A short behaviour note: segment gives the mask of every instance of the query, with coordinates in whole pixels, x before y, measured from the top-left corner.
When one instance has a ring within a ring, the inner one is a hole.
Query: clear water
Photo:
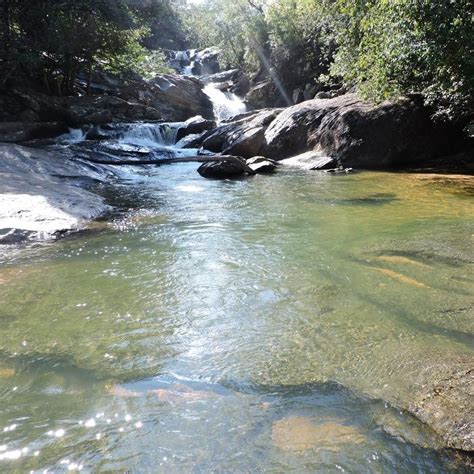
[[[199,178],[195,164],[167,166],[106,191],[113,203],[126,210],[111,223],[95,223],[89,231],[56,242],[4,255],[0,275],[0,471],[169,472],[461,472],[466,469],[453,453],[441,450],[429,429],[399,409],[431,375],[439,362],[456,364],[457,359],[472,359],[474,273],[472,267],[474,178],[378,173],[364,173],[338,177],[309,172],[284,172],[237,181],[212,181]]]

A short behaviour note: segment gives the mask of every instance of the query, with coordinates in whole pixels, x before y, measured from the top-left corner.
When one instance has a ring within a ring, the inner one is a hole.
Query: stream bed
[[[145,170],[102,189],[110,203],[124,210],[111,220],[93,223],[88,230],[52,243],[38,244],[0,257],[0,471],[167,472],[468,472],[467,466],[454,451],[443,450],[435,433],[400,407],[409,405],[414,394],[446,366],[474,360],[473,269],[474,177],[391,173],[356,173],[344,176],[280,169],[277,174],[232,181],[215,181],[199,178],[195,164],[180,164]]]

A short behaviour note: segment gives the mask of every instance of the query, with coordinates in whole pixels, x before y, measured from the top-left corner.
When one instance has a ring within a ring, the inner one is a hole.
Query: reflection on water
[[[0,470],[40,470],[171,471],[321,471],[429,472],[464,469],[449,453],[441,451],[435,433],[395,406],[406,406],[414,392],[450,367],[473,363],[473,286],[472,257],[474,203],[457,188],[457,179],[417,175],[360,173],[335,179],[315,173],[294,172],[230,182],[206,181],[196,175],[193,164],[163,167],[119,188],[119,194],[109,196],[124,210],[115,221],[51,245],[41,245],[5,258],[0,271]],[[462,189],[471,189],[472,178],[461,177]]]

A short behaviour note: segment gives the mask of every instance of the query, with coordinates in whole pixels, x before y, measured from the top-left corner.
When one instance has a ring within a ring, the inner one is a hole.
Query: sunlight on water
[[[473,178],[379,173],[365,173],[336,177],[310,172],[286,172],[239,181],[212,181],[200,179],[193,164],[163,167],[109,196],[118,207],[135,207],[109,224],[91,226],[90,230],[50,245],[39,245],[4,259],[0,272],[0,471],[81,471],[256,471],[443,472],[464,470],[451,454],[440,450],[436,434],[398,408],[443,369],[473,362]]]

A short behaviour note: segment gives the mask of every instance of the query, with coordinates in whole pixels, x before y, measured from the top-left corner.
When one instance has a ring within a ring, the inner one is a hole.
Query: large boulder
[[[314,99],[283,109],[267,109],[244,115],[204,136],[201,142],[203,147],[214,152],[223,152],[247,157],[259,155],[279,160],[309,152],[315,152],[309,156],[304,159],[315,162],[307,167],[318,169],[336,166],[373,169],[395,168],[423,163],[428,159],[451,152],[461,143],[462,134],[446,125],[436,124],[430,119],[430,111],[424,106],[419,98],[402,98],[397,101],[375,105],[364,101],[354,94],[348,94],[330,99]],[[321,163],[321,157],[325,157],[326,163]]]
[[[215,128],[216,124],[213,120],[207,120],[200,116],[196,116],[191,118],[184,122],[182,126],[178,129],[176,137],[176,142],[187,136],[193,134],[201,134],[204,132],[211,130]]]
[[[264,155],[280,159],[295,154],[315,149],[335,159],[343,166],[372,169],[397,167],[416,162],[420,162],[437,154],[445,152],[448,144],[452,144],[456,134],[448,126],[435,125],[430,118],[429,112],[418,99],[403,98],[397,101],[374,105],[363,101],[354,94],[348,94],[332,99],[314,99],[285,109],[270,125],[265,132]]]
[[[249,158],[261,154],[259,153],[264,144],[264,135],[266,127],[273,121],[281,109],[265,109],[260,111],[244,115],[235,121],[228,123],[209,133],[204,136],[202,142],[202,146],[209,151],[218,152],[222,152],[226,154],[241,156],[245,158]]]
[[[0,122],[65,122],[72,126],[79,126],[85,124],[101,124],[115,122],[154,121],[183,121],[192,116],[200,115],[207,119],[213,119],[213,107],[209,98],[203,91],[203,83],[196,78],[169,74],[160,75],[149,81],[138,79],[126,82],[116,77],[105,74],[96,74],[94,86],[96,94],[61,97],[52,96],[24,88],[11,89],[0,93]]]
[[[193,77],[181,76],[174,74],[162,74],[149,81],[141,81],[133,82],[122,88],[118,96],[128,101],[146,105],[159,111],[162,120],[167,121],[182,121],[186,120],[191,116],[200,115],[207,119],[213,119],[214,117],[212,104],[208,97],[203,91],[203,83],[198,79]]]
[[[115,171],[83,163],[78,160],[68,158],[64,150],[60,153],[29,148],[11,144],[0,144],[0,243],[15,243],[25,239],[50,238],[61,234],[66,231],[80,229],[93,219],[110,210],[102,197],[84,188],[94,183],[107,180]]]

